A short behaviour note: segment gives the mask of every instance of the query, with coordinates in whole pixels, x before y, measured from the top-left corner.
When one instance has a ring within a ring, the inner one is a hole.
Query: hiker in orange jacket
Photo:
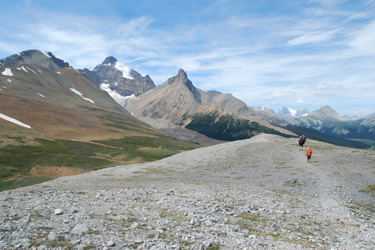
[[[312,151],[310,147],[309,147],[307,151],[306,152],[307,159],[307,163],[311,163],[311,161]]]

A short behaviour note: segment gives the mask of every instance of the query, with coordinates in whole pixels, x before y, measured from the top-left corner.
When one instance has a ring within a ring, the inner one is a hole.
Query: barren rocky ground
[[[7,249],[375,249],[375,152],[341,147],[315,141],[308,140],[307,145],[313,149],[312,163],[306,163],[305,151],[298,151],[297,140],[262,134],[251,139],[221,144],[182,153],[156,162],[116,167],[69,177],[64,177],[37,185],[0,193],[0,249]]]

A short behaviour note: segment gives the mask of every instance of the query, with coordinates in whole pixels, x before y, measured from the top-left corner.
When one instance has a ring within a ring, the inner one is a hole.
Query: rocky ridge
[[[69,67],[69,63],[66,62],[58,58],[57,58],[50,52],[35,50],[27,50],[11,56],[0,60],[0,67],[13,66],[15,66],[25,64],[39,65],[40,66],[46,68],[50,70],[60,70],[58,69]]]
[[[262,134],[251,139],[216,145],[186,152],[152,163],[114,167],[71,177],[64,177],[38,185],[0,193],[0,249],[62,249],[69,247],[76,249],[293,249],[371,249],[375,245],[374,186],[375,156],[372,151],[343,148],[316,141],[308,140],[307,145],[313,148],[313,162],[307,165],[304,152],[298,151],[296,139],[287,139],[272,135]]]

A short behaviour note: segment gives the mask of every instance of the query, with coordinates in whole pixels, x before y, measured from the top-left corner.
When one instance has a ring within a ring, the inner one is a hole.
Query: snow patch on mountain
[[[2,75],[7,76],[13,76],[13,74],[10,68],[5,68],[5,69],[2,73]]]
[[[5,120],[15,124],[23,127],[31,129],[30,128],[32,127],[15,119],[11,117],[5,115],[1,113],[0,114],[0,118],[4,119]]]
[[[78,95],[83,99],[86,101],[90,102],[94,104],[94,101],[92,99],[86,98],[84,97],[82,93],[77,90],[73,88],[70,88],[71,91]]]
[[[23,66],[21,68],[17,68],[18,70],[22,70],[26,72],[27,73],[28,73],[27,69]]]
[[[297,111],[293,109],[289,108],[288,109],[290,114],[294,117],[298,116],[297,115]]]
[[[48,53],[47,51],[39,51],[42,53],[48,58],[52,58],[51,57]]]
[[[122,72],[124,78],[130,79],[134,80],[134,79],[130,74],[132,69],[129,67],[121,64],[117,62],[115,64],[115,68]]]
[[[100,88],[108,93],[116,102],[122,106],[124,106],[128,99],[136,99],[135,95],[133,94],[129,96],[123,96],[114,90],[113,91],[110,87],[110,84],[102,83],[100,86]]]

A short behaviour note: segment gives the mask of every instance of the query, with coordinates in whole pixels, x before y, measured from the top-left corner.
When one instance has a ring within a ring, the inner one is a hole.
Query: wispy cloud
[[[320,43],[324,42],[329,41],[337,34],[339,30],[331,30],[329,31],[315,32],[307,34],[302,35],[296,38],[292,39],[287,42],[287,45],[298,45],[312,43]]]

